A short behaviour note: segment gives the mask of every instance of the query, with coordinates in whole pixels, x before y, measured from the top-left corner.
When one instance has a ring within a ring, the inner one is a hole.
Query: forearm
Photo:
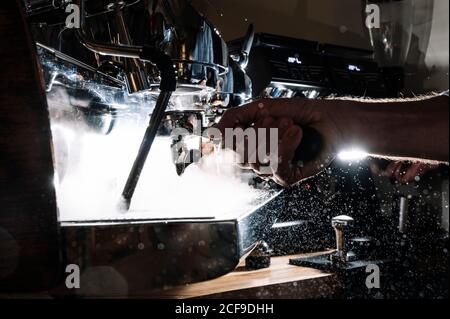
[[[415,100],[382,102],[372,101],[333,101],[329,107],[333,108],[333,103],[336,109],[328,112],[335,122],[342,135],[342,147],[355,146],[361,147],[371,154],[378,156],[397,158],[407,158],[422,159],[448,162],[449,154],[449,142],[448,138],[449,132],[449,106],[448,97],[440,96]]]

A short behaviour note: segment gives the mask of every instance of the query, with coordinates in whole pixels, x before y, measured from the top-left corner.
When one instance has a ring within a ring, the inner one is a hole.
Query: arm
[[[359,101],[354,101],[342,106],[342,111],[335,114],[337,124],[342,131],[344,144],[353,145],[359,145],[372,155],[395,159],[417,159],[447,162],[449,155],[449,108],[448,97],[444,96],[435,97],[412,100],[402,100],[377,102]],[[332,103],[326,107],[328,108],[334,107]],[[334,114],[330,109],[329,113]]]
[[[409,100],[372,101],[362,100],[325,100],[287,99],[261,100],[226,112],[218,127],[224,134],[225,128],[252,127],[266,118],[273,119],[265,122],[270,123],[267,128],[274,127],[282,130],[279,146],[279,156],[281,160],[277,170],[273,172],[273,178],[282,185],[287,186],[318,173],[332,161],[339,151],[352,146],[359,146],[372,155],[388,158],[424,160],[442,162],[448,162],[449,105],[447,96],[440,96]],[[311,126],[320,133],[324,140],[324,146],[320,156],[308,163],[304,163],[300,166],[293,162],[294,154],[302,138],[302,127]],[[289,127],[281,127],[280,123],[283,119],[289,121]]]

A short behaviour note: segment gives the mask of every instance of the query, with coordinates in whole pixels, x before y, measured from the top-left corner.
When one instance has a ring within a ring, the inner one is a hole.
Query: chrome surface
[[[62,75],[66,75],[69,73],[68,69],[63,66],[65,62],[88,72],[92,73],[91,77],[94,78],[96,74],[106,81],[110,82],[110,86],[114,84],[118,87],[121,87],[125,85],[125,83],[117,78],[104,73],[100,70],[93,67],[59,51],[49,47],[41,43],[37,42],[36,44],[38,48],[38,53],[45,68],[49,66],[48,71],[58,73]],[[52,55],[52,64],[50,67],[49,63],[51,63],[49,58],[43,55]],[[48,82],[48,86],[52,84],[51,82]],[[60,66],[57,66],[59,62]],[[103,81],[100,78],[99,81]]]
[[[98,54],[108,56],[121,57],[128,58],[139,59],[142,52],[142,47],[137,46],[125,45],[117,45],[102,43],[96,41],[90,40],[86,33],[86,10],[85,6],[86,0],[77,0],[76,2],[80,9],[80,28],[77,29],[77,35],[81,43],[88,49]]]
[[[380,16],[380,27],[369,28],[370,40],[375,53],[376,58],[382,67],[403,67],[406,61],[410,47],[413,33],[415,0],[386,1],[378,2],[380,1],[367,0],[368,4],[376,2],[382,13]]]
[[[336,252],[330,255],[333,262],[344,264],[348,262],[348,251],[345,244],[345,234],[348,229],[354,222],[353,218],[346,216],[338,216],[333,218],[331,223],[336,235]]]
[[[180,79],[192,84],[196,84],[202,81],[211,81],[214,77],[226,74],[228,67],[228,49],[226,44],[220,35],[218,30],[214,27],[189,4],[190,1],[181,0],[167,1],[158,1],[154,0],[149,2],[150,11],[154,16],[162,15],[164,21],[163,30],[164,37],[160,43],[161,47],[176,61],[185,65],[178,65],[178,71]],[[214,72],[210,75],[211,67]]]
[[[71,56],[93,67],[97,67],[106,61],[120,61],[130,93],[147,91],[156,95],[160,79],[158,70],[150,62],[144,66],[138,59],[142,56],[142,46],[150,46],[161,49],[173,59],[177,69],[179,90],[195,94],[199,92],[221,92],[232,93],[232,80],[229,74],[229,55],[227,45],[221,37],[219,31],[191,6],[190,1],[182,0],[160,1],[156,0],[145,2],[141,1],[77,0],[73,3],[80,5],[81,19],[81,28],[76,30],[77,39],[70,38],[74,30],[67,29],[64,25],[66,16],[65,8],[68,3],[62,2],[55,7],[51,1],[24,0],[35,33],[39,35],[42,44],[55,49],[66,55]],[[77,40],[87,49],[91,51],[94,56],[88,54],[72,43]],[[56,21],[50,21],[50,16],[55,17]],[[51,14],[47,12],[45,8],[51,9]],[[58,34],[57,39],[53,34]]]
[[[235,219],[195,218],[149,220],[77,221],[60,223],[65,245],[65,262],[80,265],[82,273],[97,270],[111,269],[126,281],[126,290],[120,291],[121,295],[132,295],[144,290],[196,282],[212,279],[233,271],[238,264],[241,257],[250,252],[256,242],[260,240],[268,233],[274,221],[271,211],[280,205],[277,198],[280,193],[267,191],[256,201],[253,211],[241,212]],[[111,294],[111,290],[79,290],[79,295],[90,295],[103,296]]]
[[[129,93],[141,92],[149,89],[150,87],[143,63],[140,59],[130,59],[124,61],[124,66],[126,74],[127,86]],[[125,4],[121,1],[121,5],[113,6],[116,17],[116,21],[119,33],[120,40],[120,44],[125,45],[132,45],[132,41],[129,33],[128,28],[125,22],[122,10]]]

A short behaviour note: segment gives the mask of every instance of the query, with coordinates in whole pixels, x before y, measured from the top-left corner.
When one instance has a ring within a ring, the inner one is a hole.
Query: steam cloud
[[[124,185],[140,145],[148,120],[148,110],[121,118],[110,135],[93,134],[80,115],[69,103],[69,98],[64,90],[56,88],[48,97],[53,136],[57,177],[55,181],[60,221],[80,221],[128,219],[156,219],[213,217],[220,219],[235,218],[255,208],[256,201],[266,193],[256,190],[249,186],[236,167],[231,162],[229,157],[233,155],[225,151],[215,155],[202,158],[200,165],[192,165],[188,167],[182,177],[178,176],[171,156],[170,139],[161,137],[156,139],[143,171],[129,212],[124,214],[117,208]]]

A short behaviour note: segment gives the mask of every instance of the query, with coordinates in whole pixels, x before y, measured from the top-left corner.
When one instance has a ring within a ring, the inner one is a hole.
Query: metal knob
[[[331,261],[344,264],[348,261],[347,256],[347,250],[345,246],[345,234],[346,230],[352,226],[354,222],[353,218],[349,216],[341,215],[343,216],[339,216],[332,218],[331,224],[335,231],[336,237],[336,252],[331,255]]]

